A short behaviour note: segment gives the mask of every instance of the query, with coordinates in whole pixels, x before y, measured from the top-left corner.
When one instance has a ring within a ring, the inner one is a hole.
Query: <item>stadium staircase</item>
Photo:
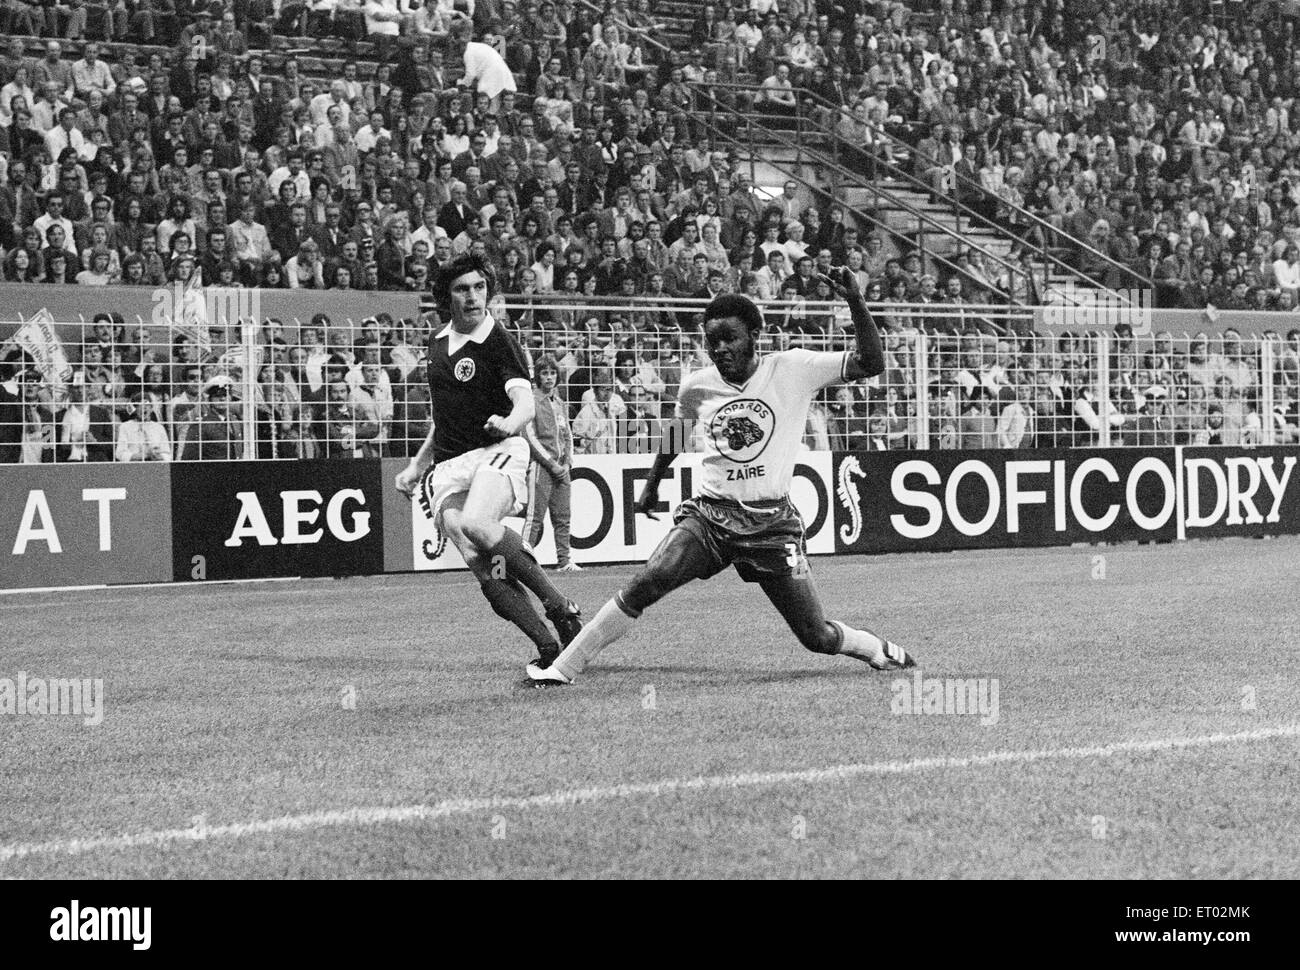
[[[992,275],[1003,275],[1015,266],[1020,249],[1031,249],[1037,278],[1043,282],[1042,303],[1079,305],[1087,292],[1103,293],[1121,305],[1130,301],[1119,288],[1153,289],[1153,283],[1020,207],[996,223],[984,214],[995,207],[991,195],[977,182],[962,182],[960,195],[938,195],[912,173],[913,140],[879,129],[876,136],[892,145],[894,164],[878,163],[873,177],[868,177],[852,162],[861,152],[837,133],[829,121],[840,108],[805,89],[795,90],[801,105],[793,118],[767,115],[753,108],[762,78],[742,73],[733,84],[716,86],[711,93],[697,88],[697,122],[719,145],[734,152],[760,188],[776,193],[788,179],[845,206],[861,224],[885,238],[886,248],[900,254],[919,251],[927,270],[964,275],[955,262],[960,251],[979,251]],[[691,51],[691,30],[701,7],[692,0],[652,0],[658,38],[672,51]],[[1083,255],[1105,271],[1091,276],[1079,265]]]

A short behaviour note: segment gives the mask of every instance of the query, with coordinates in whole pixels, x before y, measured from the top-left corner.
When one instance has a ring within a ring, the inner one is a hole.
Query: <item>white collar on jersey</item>
[[[449,356],[456,354],[466,343],[471,342],[482,344],[492,332],[495,322],[491,314],[485,312],[483,320],[474,330],[467,334],[455,331],[451,323],[447,324],[437,335],[435,339],[441,339],[445,336],[449,338],[448,352]]]

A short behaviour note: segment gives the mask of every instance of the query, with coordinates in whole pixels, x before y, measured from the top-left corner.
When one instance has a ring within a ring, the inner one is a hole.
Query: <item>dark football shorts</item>
[[[699,538],[711,561],[703,578],[715,575],[731,565],[735,566],[739,576],[746,582],[759,582],[767,578],[784,576],[802,578],[810,574],[806,556],[804,526],[801,516],[789,499],[742,504],[703,496],[697,496],[680,504],[675,511],[674,524]]]

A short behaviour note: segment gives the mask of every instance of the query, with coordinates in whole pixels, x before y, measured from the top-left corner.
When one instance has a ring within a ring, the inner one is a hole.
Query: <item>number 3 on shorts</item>
[[[793,578],[800,579],[807,577],[810,573],[808,562],[799,544],[791,542],[785,544],[785,550],[787,554],[785,562],[790,569],[790,574]]]

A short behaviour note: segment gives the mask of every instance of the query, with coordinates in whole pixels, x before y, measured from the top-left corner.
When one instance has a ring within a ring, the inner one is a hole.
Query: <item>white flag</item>
[[[32,358],[47,384],[57,390],[64,390],[71,379],[73,371],[56,330],[54,320],[48,309],[42,308],[38,313],[24,323],[14,335],[15,342]]]

